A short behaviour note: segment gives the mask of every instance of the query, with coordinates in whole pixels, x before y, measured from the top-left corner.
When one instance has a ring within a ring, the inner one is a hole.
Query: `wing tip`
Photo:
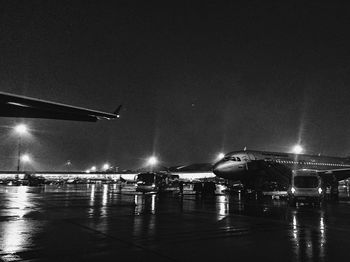
[[[116,117],[116,118],[120,118],[120,111],[122,107],[122,105],[119,105],[117,109],[112,113],[117,116]]]

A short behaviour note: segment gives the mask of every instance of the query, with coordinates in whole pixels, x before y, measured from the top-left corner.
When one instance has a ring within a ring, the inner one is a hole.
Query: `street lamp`
[[[21,161],[25,163],[32,161],[31,160],[29,155],[27,154],[25,154],[21,156]]]
[[[24,124],[18,124],[18,125],[14,127],[16,128],[14,128],[17,134],[18,133],[20,135],[22,135],[26,133],[27,133],[27,126]]]
[[[17,176],[20,170],[21,152],[21,141],[22,135],[26,134],[27,132],[27,126],[24,124],[19,124],[13,128],[18,135],[18,154],[17,171]]]

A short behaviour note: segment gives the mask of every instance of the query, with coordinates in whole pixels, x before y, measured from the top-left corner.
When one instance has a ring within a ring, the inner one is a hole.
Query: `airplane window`
[[[241,161],[242,160],[238,157],[236,157],[237,161]]]
[[[236,161],[236,159],[233,155],[230,159],[230,160],[235,161]]]

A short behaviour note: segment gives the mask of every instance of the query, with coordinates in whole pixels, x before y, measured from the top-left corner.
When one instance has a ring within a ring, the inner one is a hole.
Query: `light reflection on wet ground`
[[[350,203],[347,197],[336,203],[327,203],[320,208],[307,205],[290,208],[284,200],[246,200],[234,195],[219,195],[211,197],[202,197],[189,194],[182,196],[175,194],[160,195],[135,193],[131,188],[121,188],[116,185],[97,185],[82,185],[31,187],[0,187],[0,258],[5,261],[35,260],[40,261],[109,261],[115,258],[127,261],[147,260],[164,261],[170,260],[181,261],[244,259],[260,259],[272,261],[282,260],[293,261],[332,261],[346,256],[350,241],[348,236],[350,232]]]

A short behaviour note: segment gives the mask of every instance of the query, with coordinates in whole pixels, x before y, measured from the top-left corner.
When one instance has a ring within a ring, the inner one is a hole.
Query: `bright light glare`
[[[155,156],[151,156],[148,160],[147,162],[149,166],[150,165],[153,166],[157,164],[158,162],[157,158]]]
[[[14,128],[16,132],[17,133],[21,135],[27,133],[27,126],[24,124],[18,124],[18,125],[14,127],[16,128]]]
[[[105,163],[102,168],[103,168],[104,171],[108,170],[110,167],[111,166],[107,163]]]
[[[90,170],[91,172],[95,172],[96,170],[96,166],[92,166]]]
[[[25,154],[21,156],[21,161],[26,162],[30,162],[31,159],[30,159],[29,155]]]
[[[297,154],[301,154],[303,151],[303,147],[300,145],[296,145],[294,146],[292,152],[293,150],[293,153]]]
[[[223,153],[219,153],[217,156],[217,160],[220,160],[224,158],[225,154]]]

